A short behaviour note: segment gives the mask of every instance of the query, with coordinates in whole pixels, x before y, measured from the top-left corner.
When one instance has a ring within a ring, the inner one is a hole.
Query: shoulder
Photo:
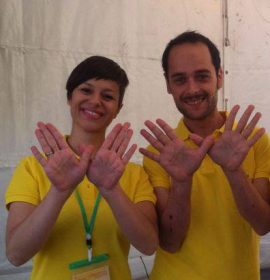
[[[258,140],[254,145],[253,148],[255,151],[255,152],[264,154],[265,153],[269,154],[270,152],[270,142],[269,135],[265,132]],[[251,137],[254,136],[259,129],[260,128],[255,128],[251,136]]]
[[[15,169],[15,174],[17,170],[18,171],[25,171],[32,174],[37,174],[44,173],[43,170],[42,166],[40,164],[36,159],[34,156],[27,156],[23,158],[22,158],[19,162]]]
[[[128,163],[126,167],[125,171],[120,181],[120,183],[123,189],[130,199],[132,202],[136,203],[144,201],[149,201],[153,203],[157,202],[156,201],[152,185],[150,183],[149,178],[143,167],[139,164],[135,163]]]
[[[122,186],[127,190],[127,189],[136,191],[135,190],[142,187],[143,186],[151,186],[149,180],[149,179],[147,174],[141,165],[136,163],[128,163],[122,176],[120,181]]]
[[[6,201],[6,205],[17,201],[30,203],[36,206],[40,202],[41,194],[46,192],[49,186],[49,182],[42,168],[37,160],[32,156],[28,156],[22,159],[21,159],[14,171],[6,191],[5,196]]]
[[[125,171],[123,175],[124,177],[128,176],[128,177],[132,176],[133,177],[144,176],[142,175],[146,173],[145,172],[143,168],[140,164],[132,162],[129,162],[126,166]]]

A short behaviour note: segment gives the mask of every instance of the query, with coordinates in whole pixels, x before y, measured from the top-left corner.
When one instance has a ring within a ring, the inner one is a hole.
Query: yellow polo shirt
[[[180,279],[187,280],[259,280],[259,239],[257,235],[239,213],[226,177],[220,167],[212,161],[207,154],[198,170],[194,174],[192,183],[191,206],[191,218],[189,227],[186,238],[181,248],[176,253],[171,254],[159,248],[157,252],[150,280],[176,280]],[[249,178],[269,177],[270,144],[268,136],[264,134],[250,150],[243,164],[243,168]],[[144,167],[149,176],[152,185],[166,188],[170,188],[170,179],[167,173],[155,162],[145,157],[144,160]],[[188,138],[190,134],[182,119],[176,129],[176,133],[185,143],[188,147],[196,148],[196,145]],[[216,139],[222,134],[224,127],[213,132]],[[150,146],[150,150],[155,151]]]
[[[63,207],[50,235],[49,240],[34,258],[31,279],[36,280],[48,280],[71,279],[71,273],[67,267],[72,262],[87,258],[87,248],[85,242],[85,235],[82,216],[80,210],[79,205],[74,194],[72,194]],[[109,263],[111,279],[131,280],[131,276],[128,264],[128,254],[130,245],[128,241],[121,231],[107,202],[103,199],[101,199],[98,209],[92,238],[93,242],[93,256],[106,253],[110,256]],[[26,202],[37,206],[44,198],[49,190],[50,186],[50,182],[40,165],[34,157],[27,157],[20,162],[13,175],[5,196],[6,200],[6,205],[16,201]],[[153,192],[153,189],[149,182],[148,177],[141,166],[129,162],[120,181],[120,186],[132,202],[137,203],[143,201],[148,201],[155,203],[156,199]],[[95,186],[85,177],[78,187],[81,196],[89,218],[92,213],[95,200],[98,192]]]

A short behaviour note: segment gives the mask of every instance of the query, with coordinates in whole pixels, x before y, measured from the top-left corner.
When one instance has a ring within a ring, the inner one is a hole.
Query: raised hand
[[[148,132],[144,129],[140,130],[142,135],[159,153],[159,154],[154,153],[143,148],[140,148],[140,152],[144,155],[153,160],[159,163],[168,173],[171,177],[177,181],[181,181],[185,180],[191,176],[199,167],[205,155],[214,142],[213,137],[209,136],[203,140],[199,148],[194,149],[187,147],[183,141],[179,139],[174,131],[165,121],[159,119],[156,121],[159,127],[150,121],[146,121],[145,124],[153,134],[153,135]]]
[[[103,195],[114,189],[118,183],[120,178],[124,171],[126,165],[136,150],[137,146],[134,144],[127,150],[129,143],[133,133],[132,129],[129,128],[130,124],[126,122],[124,125],[118,124],[115,126],[106,138],[99,150],[97,152],[93,160],[89,166],[87,173],[88,179],[98,187],[100,191]]]
[[[260,118],[261,114],[257,112],[251,120],[252,121],[248,122],[251,115],[254,110],[254,106],[249,105],[241,117],[234,131],[233,129],[233,125],[238,111],[240,107],[237,105],[232,108],[232,109],[225,123],[225,128],[224,132],[220,138],[216,142],[210,150],[209,154],[214,161],[222,167],[231,171],[238,169],[241,165],[247,154],[250,148],[257,142],[260,137],[264,134],[265,130],[262,128],[258,129],[252,136],[252,133]]]
[[[44,169],[53,186],[60,191],[72,191],[82,180],[86,173],[93,147],[89,146],[85,148],[79,160],[74,153],[70,148],[66,142],[65,139],[59,132],[52,124],[45,124],[42,122],[38,122],[38,127],[35,132],[37,138],[46,157],[42,155],[36,146],[31,147],[31,150],[36,159],[37,159]]]

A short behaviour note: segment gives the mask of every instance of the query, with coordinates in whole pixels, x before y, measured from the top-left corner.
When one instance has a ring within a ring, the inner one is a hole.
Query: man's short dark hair
[[[117,83],[119,87],[119,106],[121,105],[124,96],[125,90],[129,82],[126,73],[117,63],[110,59],[102,56],[93,56],[87,58],[75,67],[71,73],[67,81],[66,85],[67,95],[67,99],[70,100],[72,96],[72,92],[76,87],[90,79],[95,79],[99,80],[100,79],[109,80],[113,81]]]
[[[168,78],[168,58],[171,50],[174,46],[181,45],[187,43],[202,43],[206,45],[208,47],[215,70],[217,75],[220,68],[220,55],[219,51],[216,46],[211,40],[199,33],[195,31],[186,31],[173,39],[168,43],[164,51],[162,58],[162,65],[165,77]]]

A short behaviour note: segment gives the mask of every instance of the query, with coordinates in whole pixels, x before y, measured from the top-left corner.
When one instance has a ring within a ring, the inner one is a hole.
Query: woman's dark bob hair
[[[119,87],[119,106],[121,105],[124,96],[125,90],[129,82],[126,73],[117,63],[110,59],[102,56],[92,56],[87,58],[75,67],[71,73],[67,81],[66,85],[67,95],[67,100],[71,100],[73,91],[76,87],[90,79],[95,79],[99,80],[100,79],[109,80],[113,81],[117,83]]]

